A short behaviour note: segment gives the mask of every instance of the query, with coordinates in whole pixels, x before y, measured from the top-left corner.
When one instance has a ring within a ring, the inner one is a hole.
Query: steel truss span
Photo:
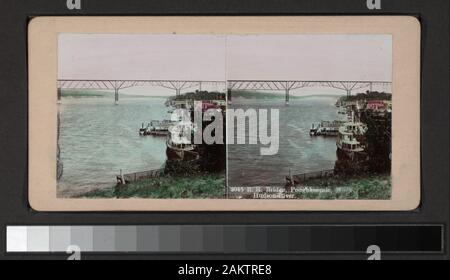
[[[127,88],[147,86],[159,87],[174,90],[176,95],[180,95],[182,90],[191,89],[196,88],[201,91],[203,86],[210,86],[221,87],[228,90],[228,99],[231,100],[231,92],[234,90],[247,91],[251,90],[256,91],[284,91],[286,96],[286,103],[289,103],[290,92],[293,90],[310,87],[319,87],[332,88],[346,91],[348,97],[351,95],[352,91],[366,88],[371,91],[376,87],[388,88],[391,92],[392,83],[385,81],[301,81],[289,80],[285,81],[275,80],[271,81],[267,80],[240,80],[218,81],[200,81],[178,80],[75,80],[65,79],[63,80],[58,80],[58,101],[61,97],[61,90],[65,89],[70,90],[82,89],[87,90],[114,90],[116,103],[119,101],[119,91]]]
[[[66,79],[62,80],[58,80],[58,100],[61,100],[61,90],[65,89],[68,90],[81,90],[79,89],[88,90],[115,90],[115,98],[116,104],[119,100],[119,91],[127,88],[148,86],[165,88],[174,90],[177,96],[180,95],[182,90],[193,88],[197,88],[201,91],[203,86],[221,86],[225,89],[226,82],[222,81],[194,81],[172,80],[75,80]]]

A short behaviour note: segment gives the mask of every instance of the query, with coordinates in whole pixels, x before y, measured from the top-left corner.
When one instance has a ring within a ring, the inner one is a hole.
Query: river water
[[[230,108],[246,110],[252,108],[257,110],[262,109],[279,109],[280,123],[280,141],[279,152],[272,156],[261,156],[260,151],[261,145],[228,145],[228,185],[233,187],[244,186],[277,186],[285,184],[285,177],[289,175],[290,170],[296,174],[333,169],[336,159],[336,141],[334,137],[327,138],[323,137],[310,137],[309,132],[312,123],[329,120],[341,120],[346,117],[339,114],[335,104],[338,97],[328,96],[312,96],[292,99],[289,106],[284,106],[284,99],[234,99]]]
[[[151,137],[143,137],[139,135],[138,131],[142,123],[154,120],[165,119],[170,117],[164,104],[166,98],[127,97],[122,95],[119,105],[114,105],[114,97],[63,98],[59,106],[61,123],[59,144],[61,149],[61,159],[64,166],[63,176],[58,184],[59,195],[68,196],[97,188],[112,187],[117,182],[115,177],[122,169],[124,173],[128,173],[156,169],[160,168],[164,163],[166,158],[165,151],[165,138]]]
[[[126,173],[157,169],[163,165],[166,159],[165,148],[165,138],[139,136],[138,130],[143,122],[170,118],[165,105],[166,98],[158,98],[128,97],[124,96],[116,106],[112,97],[64,98],[59,106],[61,123],[59,144],[61,149],[61,159],[64,166],[64,172],[58,184],[58,194],[63,197],[82,194],[93,189],[112,187],[116,182],[115,176],[122,170]],[[335,105],[337,97],[327,97],[323,96],[292,99],[289,106],[285,107],[283,99],[262,100],[258,99],[234,99],[230,108],[255,109],[280,109],[280,144],[279,153],[273,156],[260,156],[260,145],[228,145],[228,186],[269,186],[282,185],[290,169],[294,173],[310,172],[333,168],[336,160],[335,138],[309,137],[309,130],[313,122],[339,119]]]

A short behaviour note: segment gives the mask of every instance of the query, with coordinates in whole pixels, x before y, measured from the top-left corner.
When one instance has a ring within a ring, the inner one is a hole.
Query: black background
[[[382,0],[382,10],[368,10],[365,0],[230,0],[226,1],[206,0],[160,0],[156,1],[140,0],[82,0],[82,11],[68,11],[65,0],[0,0],[0,258],[56,258],[65,259],[66,255],[6,255],[6,225],[91,225],[190,224],[396,224],[447,224],[449,219],[449,117],[448,113],[449,105],[449,66],[449,0]],[[421,100],[422,170],[422,203],[420,209],[414,212],[354,213],[334,212],[318,213],[296,212],[270,213],[41,213],[34,212],[28,207],[27,166],[28,129],[27,74],[27,23],[31,17],[46,15],[87,15],[135,15],[140,16],[153,15],[325,15],[414,15],[422,22],[422,77]],[[97,258],[144,258],[155,259],[186,258],[205,258],[205,256],[131,255],[84,255],[84,259]],[[367,258],[362,255],[283,255],[272,255],[271,259],[334,258]],[[387,256],[383,258],[402,258],[445,259],[445,255],[405,255]],[[208,259],[264,259],[268,256],[208,256]]]

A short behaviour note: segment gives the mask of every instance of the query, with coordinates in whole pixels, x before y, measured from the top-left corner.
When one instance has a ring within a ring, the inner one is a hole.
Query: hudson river
[[[251,108],[258,110],[263,109],[279,109],[280,119],[280,144],[278,154],[271,156],[260,156],[261,145],[228,145],[228,185],[233,187],[240,186],[277,186],[285,184],[285,177],[289,175],[289,170],[296,174],[319,171],[333,168],[336,160],[336,141],[334,137],[310,137],[309,132],[312,123],[342,119],[342,115],[338,115],[338,110],[335,106],[338,96],[314,96],[291,99],[289,106],[284,106],[284,99],[234,99],[231,108],[241,108],[245,110]]]
[[[166,158],[165,151],[165,138],[157,137],[143,137],[138,134],[142,123],[168,118],[167,108],[164,104],[166,98],[130,97],[122,96],[118,106],[114,104],[114,97],[103,97],[63,98],[59,106],[61,123],[59,144],[61,149],[61,159],[64,166],[63,175],[58,185],[60,195],[76,195],[97,188],[113,187],[116,183],[115,176],[119,174],[121,169],[126,173],[158,169],[164,164]]]
[[[115,176],[122,170],[127,173],[157,169],[163,166],[166,159],[165,148],[165,138],[157,137],[141,137],[138,132],[142,123],[169,118],[168,109],[164,104],[166,98],[121,97],[119,105],[114,105],[114,97],[107,97],[87,97],[80,98],[64,97],[59,107],[61,123],[59,144],[61,149],[61,159],[64,166],[63,175],[58,185],[59,195],[64,196],[78,195],[94,189],[112,187],[116,184]],[[273,156],[260,156],[260,145],[229,145],[228,150],[228,175],[230,186],[252,186],[283,185],[285,176],[289,174],[290,169],[295,173],[310,172],[333,168],[336,160],[336,146],[334,138],[310,137],[309,130],[313,122],[338,119],[337,109],[334,105],[338,97],[321,96],[291,99],[290,106],[286,107],[283,99],[234,99],[231,108],[280,109],[280,144],[279,153]]]

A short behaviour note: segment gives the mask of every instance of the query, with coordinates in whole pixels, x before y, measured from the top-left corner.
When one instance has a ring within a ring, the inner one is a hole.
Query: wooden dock
[[[139,172],[127,174],[121,174],[116,176],[117,182],[117,184],[122,185],[140,181],[149,179],[158,178],[164,175],[164,169],[157,169],[155,170],[146,171],[142,172]]]
[[[315,179],[328,178],[333,177],[335,174],[334,169],[330,170],[326,170],[315,172],[306,173],[294,175],[290,175],[286,177],[286,181],[288,185],[293,185],[300,184],[309,180]]]

